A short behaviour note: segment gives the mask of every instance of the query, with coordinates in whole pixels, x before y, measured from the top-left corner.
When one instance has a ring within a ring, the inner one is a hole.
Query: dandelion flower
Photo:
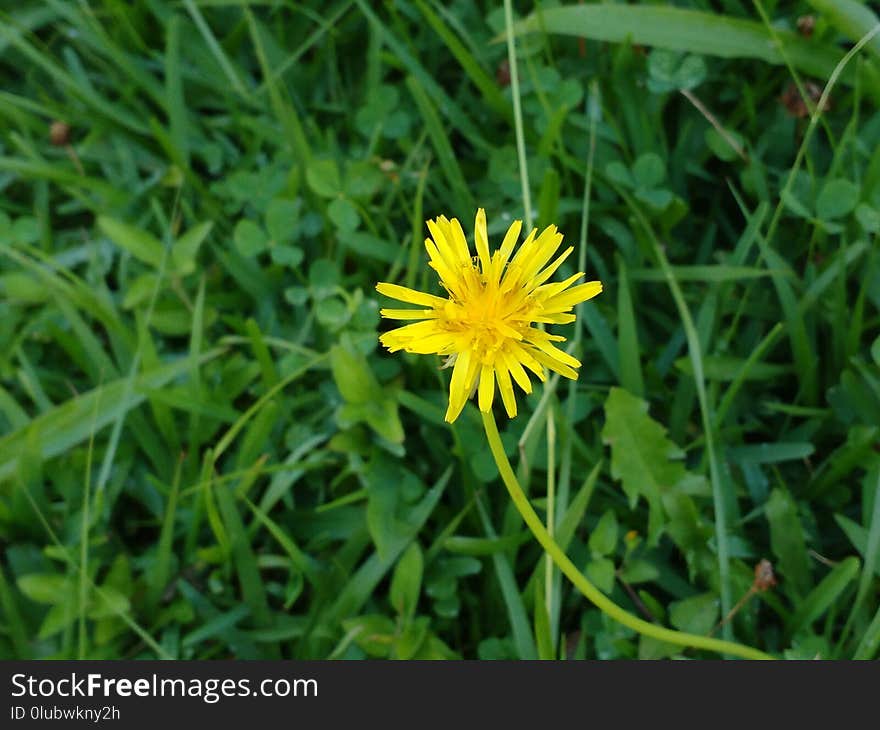
[[[485,211],[478,209],[475,224],[476,257],[472,255],[459,221],[441,216],[427,223],[431,236],[425,242],[430,266],[438,273],[446,298],[387,283],[376,284],[380,294],[421,308],[380,310],[383,317],[396,320],[421,320],[381,334],[380,341],[388,350],[447,356],[446,366],[453,366],[446,421],[453,423],[476,390],[480,411],[491,411],[496,383],[506,411],[512,419],[517,411],[513,382],[528,394],[533,389],[527,370],[543,382],[546,378],[545,368],[575,380],[580,362],[552,344],[566,339],[534,326],[538,323],[567,324],[576,320],[572,308],[602,292],[602,282],[594,281],[571,286],[585,275],[580,272],[560,282],[547,282],[572,252],[571,246],[553,259],[564,237],[555,226],[549,226],[538,235],[534,228],[514,254],[523,222],[514,220],[498,249],[490,254]]]

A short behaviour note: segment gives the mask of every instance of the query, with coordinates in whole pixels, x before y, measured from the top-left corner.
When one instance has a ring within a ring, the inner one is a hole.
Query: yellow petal
[[[414,320],[419,319],[434,318],[438,316],[437,310],[431,309],[398,309],[384,308],[380,310],[380,315],[385,318],[399,320]]]
[[[504,363],[514,380],[526,394],[532,393],[532,386],[527,374],[519,361],[516,357],[505,352],[502,352],[501,355]]]
[[[483,364],[481,369],[478,398],[479,408],[481,412],[490,412],[494,394],[494,370],[492,365]]]
[[[440,307],[444,306],[447,300],[441,298],[427,293],[421,292],[402,286],[394,284],[381,282],[376,285],[376,290],[380,293],[391,298],[408,303],[417,304],[432,307]]]
[[[486,215],[484,208],[479,208],[476,214],[475,223],[475,243],[482,270],[485,275],[489,275],[491,268],[491,259],[488,242]]]
[[[450,384],[449,405],[444,419],[450,423],[454,422],[461,412],[469,397],[473,378],[477,374],[479,364],[468,349],[457,355]]]
[[[517,406],[510,375],[506,366],[503,360],[496,360],[495,367],[495,374],[503,403],[509,418],[514,418],[517,413]]]
[[[549,311],[560,311],[561,309],[568,308],[594,297],[603,291],[603,284],[597,280],[579,285],[568,291],[565,291],[545,301],[545,308]]]

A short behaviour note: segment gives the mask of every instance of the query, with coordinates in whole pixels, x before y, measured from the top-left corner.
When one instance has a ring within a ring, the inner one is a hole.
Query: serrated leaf
[[[649,506],[649,541],[654,543],[659,536],[662,522],[662,499],[664,494],[672,492],[673,488],[685,477],[686,471],[680,460],[684,454],[666,435],[666,429],[648,416],[648,404],[620,387],[612,387],[605,403],[606,422],[602,432],[603,443],[610,446],[612,451],[611,468],[612,476],[620,482],[632,508],[640,498],[646,499]]]

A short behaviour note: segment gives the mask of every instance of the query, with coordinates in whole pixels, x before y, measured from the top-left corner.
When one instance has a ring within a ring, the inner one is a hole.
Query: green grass
[[[535,509],[578,568],[628,612],[690,633],[728,637],[784,658],[875,658],[880,650],[880,131],[877,19],[863,3],[779,0],[664,3],[571,3],[566,7],[468,3],[266,2],[51,0],[0,13],[0,658],[641,658],[714,656],[640,637],[599,613],[546,562],[503,489],[473,403],[452,427],[443,422],[449,374],[434,357],[387,354],[379,348],[378,280],[439,292],[422,247],[426,218],[455,215],[470,232],[477,206],[485,207],[494,244],[515,217],[557,224],[577,250],[558,276],[585,269],[606,291],[579,308],[577,324],[554,328],[584,365],[577,383],[554,379],[520,402],[516,420],[499,419],[504,447]],[[772,563],[778,584],[757,591],[753,570],[763,558]],[[826,87],[827,104],[811,96],[798,116],[791,93]],[[69,125],[69,144],[53,145],[48,130],[56,119]],[[817,16],[810,39],[798,32],[798,17]]]

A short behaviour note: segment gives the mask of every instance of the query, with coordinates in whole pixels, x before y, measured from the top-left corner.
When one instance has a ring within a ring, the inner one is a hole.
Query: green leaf
[[[241,255],[250,258],[256,256],[266,249],[268,243],[268,239],[262,228],[258,224],[246,219],[239,221],[234,230],[233,237],[235,245]]]
[[[631,189],[635,187],[635,182],[628,168],[622,162],[615,160],[607,164],[605,168],[605,175],[612,181],[623,187]]]
[[[756,58],[772,64],[782,65],[787,62],[817,78],[827,79],[844,54],[833,46],[804,38],[793,32],[774,28],[775,40],[768,29],[760,22],[700,11],[659,5],[655,6],[611,4],[602,3],[545,8],[514,25],[515,34],[546,33],[579,36],[599,41],[635,44],[722,58]],[[843,80],[851,84],[855,74],[843,73]]]
[[[816,212],[818,217],[825,221],[843,218],[854,210],[859,198],[859,188],[849,180],[843,179],[836,179],[826,183],[821,190],[816,200]]]
[[[707,145],[716,157],[723,161],[728,162],[732,161],[738,158],[738,153],[727,139],[712,126],[706,130],[704,137]],[[740,148],[746,148],[746,140],[742,135],[727,128],[726,133]]]
[[[618,534],[618,524],[616,515],[613,509],[608,509],[602,516],[590,535],[588,545],[595,556],[606,556],[613,552],[616,545]]]
[[[302,249],[296,246],[280,244],[271,247],[269,252],[274,263],[294,269],[298,267],[302,262],[304,258],[304,253]]]
[[[374,450],[369,466],[364,472],[363,478],[367,491],[368,498],[366,515],[367,527],[380,560],[384,560],[392,555],[393,551],[410,531],[410,521],[402,503],[401,494],[401,485],[408,482],[421,486],[420,480],[411,472],[397,462],[393,461],[379,450]]]
[[[666,429],[648,416],[648,404],[621,388],[612,387],[605,403],[606,422],[602,432],[603,443],[612,447],[611,472],[613,477],[621,482],[631,507],[635,506],[640,497],[645,498],[649,506],[649,542],[656,542],[662,526],[662,496],[672,490],[687,475],[681,460],[683,453],[666,435]]]
[[[657,153],[649,152],[640,156],[633,165],[632,172],[637,188],[648,189],[654,188],[664,181],[666,174],[666,167],[661,157]]]
[[[720,602],[718,596],[713,593],[705,593],[671,603],[669,607],[670,623],[680,630],[699,635],[708,635],[717,623],[719,619]]]
[[[836,565],[825,577],[806,597],[800,604],[791,622],[790,629],[791,633],[795,634],[801,630],[808,627],[825,613],[841,596],[843,592],[854,579],[859,572],[860,562],[858,558],[851,556]]]
[[[603,557],[599,557],[592,560],[587,564],[586,571],[587,576],[594,582],[599,589],[606,593],[610,593],[613,590],[615,581],[615,567],[614,562],[607,558]]]
[[[351,233],[361,225],[361,217],[354,205],[348,200],[344,198],[336,198],[327,206],[327,214],[340,233],[344,234]]]
[[[333,377],[338,389],[347,402],[355,404],[364,404],[381,397],[381,389],[370,368],[365,357],[351,348],[340,345],[334,345],[330,351],[330,361]]]
[[[122,592],[105,583],[99,588],[91,590],[89,605],[87,609],[87,616],[91,619],[100,619],[123,615],[129,610],[130,605],[128,597]]]
[[[306,179],[309,186],[317,195],[328,198],[337,197],[342,191],[342,185],[338,165],[334,160],[326,159],[316,159],[311,162],[306,170]]]
[[[344,185],[345,194],[354,199],[368,201],[385,185],[386,178],[373,162],[366,160],[362,160],[349,165],[346,170]]]
[[[429,630],[430,622],[427,617],[420,617],[408,622],[398,634],[393,645],[391,657],[403,660],[412,659],[424,646],[431,635]]]
[[[200,246],[208,236],[213,226],[213,221],[205,221],[192,227],[173,244],[171,254],[174,267],[179,274],[186,275],[193,273],[196,268],[196,260]]]
[[[855,216],[861,227],[867,232],[872,233],[876,233],[880,232],[880,211],[866,203],[859,203],[855,210]]]
[[[707,73],[705,62],[701,56],[683,54],[660,48],[655,48],[650,54],[648,60],[648,68],[649,76],[647,82],[648,88],[655,93],[663,93],[679,90],[689,90],[696,87],[705,80]]]
[[[657,212],[664,211],[674,199],[673,193],[669,190],[658,188],[652,189],[638,189],[635,194],[636,198],[645,203]]]
[[[281,198],[275,198],[268,204],[265,215],[265,222],[269,235],[275,244],[281,244],[293,240],[295,228],[299,214],[300,205],[298,201]]]
[[[164,254],[164,247],[159,240],[149,233],[112,218],[104,216],[99,216],[97,222],[100,229],[116,244],[141,261],[156,268],[160,267]]]
[[[404,552],[398,561],[392,576],[390,591],[391,604],[404,619],[409,619],[414,615],[420,592],[423,570],[423,558],[421,549],[417,541],[413,541]]]
[[[361,256],[393,264],[401,256],[401,245],[377,237],[371,233],[356,231],[342,238],[341,242],[345,248]]]
[[[39,574],[31,574],[20,577],[17,581],[18,588],[26,597],[37,603],[53,605],[67,601],[73,589],[73,582],[69,577],[57,574],[41,573]]]
[[[798,516],[797,505],[788,492],[781,488],[773,489],[765,508],[765,513],[769,524],[771,549],[779,562],[779,572],[793,589],[795,594],[802,596],[808,591],[811,583],[809,562],[803,529]]]
[[[309,282],[314,298],[319,299],[328,296],[334,293],[336,288],[339,284],[339,272],[334,262],[328,259],[317,259],[312,264],[309,270]]]
[[[319,323],[331,330],[336,331],[343,327],[350,320],[350,313],[344,302],[336,297],[327,297],[317,302],[315,309],[315,314]]]
[[[778,463],[788,461],[805,459],[814,453],[814,445],[808,442],[777,442],[773,443],[750,444],[745,446],[733,447],[728,450],[728,456],[734,462],[758,464],[767,463]]]
[[[355,643],[369,656],[376,658],[383,658],[388,656],[394,639],[395,631],[395,624],[388,616],[372,614],[344,620],[343,625],[345,631],[353,635]]]

